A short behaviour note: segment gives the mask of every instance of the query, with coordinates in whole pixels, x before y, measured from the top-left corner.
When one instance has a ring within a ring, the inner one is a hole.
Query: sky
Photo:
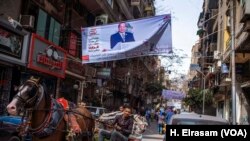
[[[177,71],[177,73],[171,73],[171,75],[180,74],[187,74],[190,65],[191,57],[191,51],[192,47],[198,40],[199,39],[196,33],[198,29],[197,24],[200,12],[202,11],[202,8],[203,0],[155,0],[156,14],[157,15],[159,15],[171,13],[172,17],[172,41],[174,52],[175,50],[180,53],[177,54],[186,54],[187,56],[183,61],[182,66],[176,65],[175,66],[170,68],[170,70],[175,71]],[[168,66],[169,62],[162,60],[164,66]]]

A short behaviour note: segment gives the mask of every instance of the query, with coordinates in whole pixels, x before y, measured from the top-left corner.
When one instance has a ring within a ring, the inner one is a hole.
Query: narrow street
[[[163,141],[164,135],[162,135],[158,134],[157,123],[158,122],[154,120],[144,133],[143,136],[143,137],[142,141]]]
[[[218,125],[250,125],[250,0],[18,0],[0,0],[0,141],[22,141],[24,132],[32,139],[43,137],[40,141],[61,141],[76,133],[81,129],[82,135],[77,137],[85,141],[92,135],[95,141],[101,140],[108,141],[112,137],[108,133],[103,132],[105,139],[99,134],[98,129],[116,130],[127,137],[129,141],[159,141],[170,140],[168,136],[173,134],[174,138],[182,134],[182,126],[181,133],[167,125]],[[222,130],[214,131],[210,129],[185,130],[185,136],[205,136],[215,136],[215,132],[228,136],[246,136],[249,129],[226,127]],[[166,122],[164,134],[158,133],[158,121],[152,121],[145,130],[148,117],[159,119],[159,123]],[[116,132],[111,132],[113,140],[120,141],[122,137],[116,137]],[[68,135],[64,133],[67,128]],[[21,126],[19,130],[15,130]]]

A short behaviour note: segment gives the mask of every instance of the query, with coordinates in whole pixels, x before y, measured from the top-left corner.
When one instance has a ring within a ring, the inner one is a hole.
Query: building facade
[[[0,2],[0,47],[0,102],[3,109],[15,94],[14,88],[19,85],[31,76],[43,77],[43,82],[47,85],[48,93],[55,98],[64,97],[75,103],[83,102],[89,105],[101,106],[105,106],[109,108],[114,108],[126,103],[131,104],[138,108],[143,102],[140,94],[144,93],[143,84],[156,78],[157,72],[157,58],[153,57],[143,57],[131,59],[90,64],[81,64],[81,27],[100,25],[155,15],[154,0],[137,1],[127,0],[122,1],[108,0],[90,0],[92,1],[80,0],[65,1],[59,0],[55,1],[47,0],[22,0],[17,2],[13,0],[4,0]],[[0,115],[5,113],[1,110]]]
[[[198,64],[202,67],[201,72],[205,75],[206,83],[206,89],[212,90],[215,103],[216,103],[216,115],[224,118],[230,121],[232,121],[233,116],[232,107],[235,103],[236,111],[236,124],[249,124],[250,119],[249,106],[249,98],[248,94],[249,88],[249,72],[247,68],[249,67],[249,34],[249,19],[250,13],[249,9],[250,9],[249,0],[240,1],[234,0],[235,1],[211,0],[204,0],[203,6],[203,10],[200,15],[198,22],[199,31],[197,32],[200,37],[200,46],[199,51],[203,57],[199,59]],[[236,101],[232,103],[232,81],[235,81],[235,89]],[[235,53],[235,61],[232,60],[232,56],[231,54],[234,49]],[[235,75],[235,79],[233,78],[233,74]],[[231,70],[235,69],[235,71]]]

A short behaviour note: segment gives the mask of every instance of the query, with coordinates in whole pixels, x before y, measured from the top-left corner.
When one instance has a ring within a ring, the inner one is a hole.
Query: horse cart
[[[19,136],[18,128],[21,122],[21,117],[17,116],[0,116],[0,140],[3,141],[31,141],[31,137],[29,136],[27,136],[23,137]]]
[[[148,125],[145,118],[144,117],[137,114],[133,114],[135,115],[132,115],[134,120],[133,128],[132,131],[132,135],[131,133],[127,141],[142,141],[142,134],[146,129]],[[105,125],[109,125],[114,121],[115,117],[116,116],[122,114],[121,112],[117,111],[115,112],[107,113],[103,114],[98,118],[98,122],[96,123],[96,127],[99,128],[103,129],[112,130],[112,128],[108,128],[110,127]]]

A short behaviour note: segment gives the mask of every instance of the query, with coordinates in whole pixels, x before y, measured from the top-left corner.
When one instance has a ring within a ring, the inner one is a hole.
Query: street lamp
[[[205,77],[204,73],[203,73],[200,71],[196,69],[197,72],[201,74],[202,74],[203,78],[203,101],[202,110],[202,114],[204,114],[205,108],[205,87],[206,85],[205,84],[206,80],[205,82]]]

